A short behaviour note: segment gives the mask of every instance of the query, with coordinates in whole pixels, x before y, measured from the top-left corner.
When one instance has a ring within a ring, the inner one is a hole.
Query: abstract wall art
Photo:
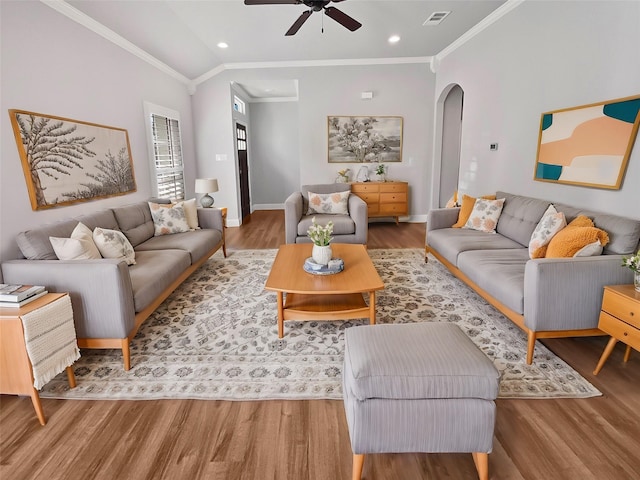
[[[33,211],[43,209],[117,195],[122,195],[136,190],[136,185],[127,130],[53,116],[18,110],[9,110],[10,117]]]
[[[619,99],[543,113],[541,117],[537,157],[534,176],[534,180],[609,189],[620,189],[640,123],[640,95]]]

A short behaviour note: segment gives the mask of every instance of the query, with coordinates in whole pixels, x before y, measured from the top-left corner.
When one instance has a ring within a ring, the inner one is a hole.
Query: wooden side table
[[[617,341],[621,341],[627,345],[624,357],[624,363],[629,360],[632,348],[640,351],[640,292],[636,291],[633,285],[604,286],[602,309],[600,314],[598,328],[611,335],[610,339],[593,373],[596,376],[600,371],[613,350]]]
[[[21,317],[46,305],[50,304],[67,295],[66,293],[49,293],[20,308],[0,308],[0,393],[7,394],[29,395],[31,399],[41,425],[46,425],[46,420],[38,392],[34,387],[34,378],[32,366],[26,348],[23,326]],[[66,371],[70,387],[75,388],[76,382],[72,366],[67,366]]]
[[[222,241],[223,243],[222,244],[223,254],[225,258],[227,257],[226,248],[226,244],[225,231],[227,227],[227,207],[220,207],[221,212],[223,221]]]

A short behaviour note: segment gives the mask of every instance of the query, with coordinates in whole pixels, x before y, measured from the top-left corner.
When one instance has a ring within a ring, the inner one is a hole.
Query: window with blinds
[[[157,188],[157,196],[163,198],[170,198],[183,201],[185,194],[184,169],[179,124],[178,120],[151,113],[151,124],[154,160]]]

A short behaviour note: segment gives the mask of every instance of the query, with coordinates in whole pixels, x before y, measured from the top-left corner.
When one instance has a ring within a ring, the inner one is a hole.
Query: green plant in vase
[[[382,164],[378,164],[375,170],[375,172],[378,177],[380,181],[385,181],[385,173],[386,173],[385,169],[385,165],[381,163]]]
[[[636,254],[631,256],[622,258],[622,266],[626,267],[630,269],[634,272],[634,285],[636,291],[640,291],[640,249]]]

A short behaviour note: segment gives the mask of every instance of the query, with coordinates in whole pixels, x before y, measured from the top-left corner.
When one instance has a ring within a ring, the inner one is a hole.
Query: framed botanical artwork
[[[640,124],[640,95],[543,113],[541,119],[534,180],[609,189],[619,189],[622,183],[628,162]]]
[[[398,116],[328,116],[328,163],[402,162],[403,118]]]
[[[10,117],[18,150],[22,165],[32,208],[38,210],[117,195],[122,195],[136,190],[136,185],[129,141],[127,130],[119,128],[20,110],[9,110]]]

